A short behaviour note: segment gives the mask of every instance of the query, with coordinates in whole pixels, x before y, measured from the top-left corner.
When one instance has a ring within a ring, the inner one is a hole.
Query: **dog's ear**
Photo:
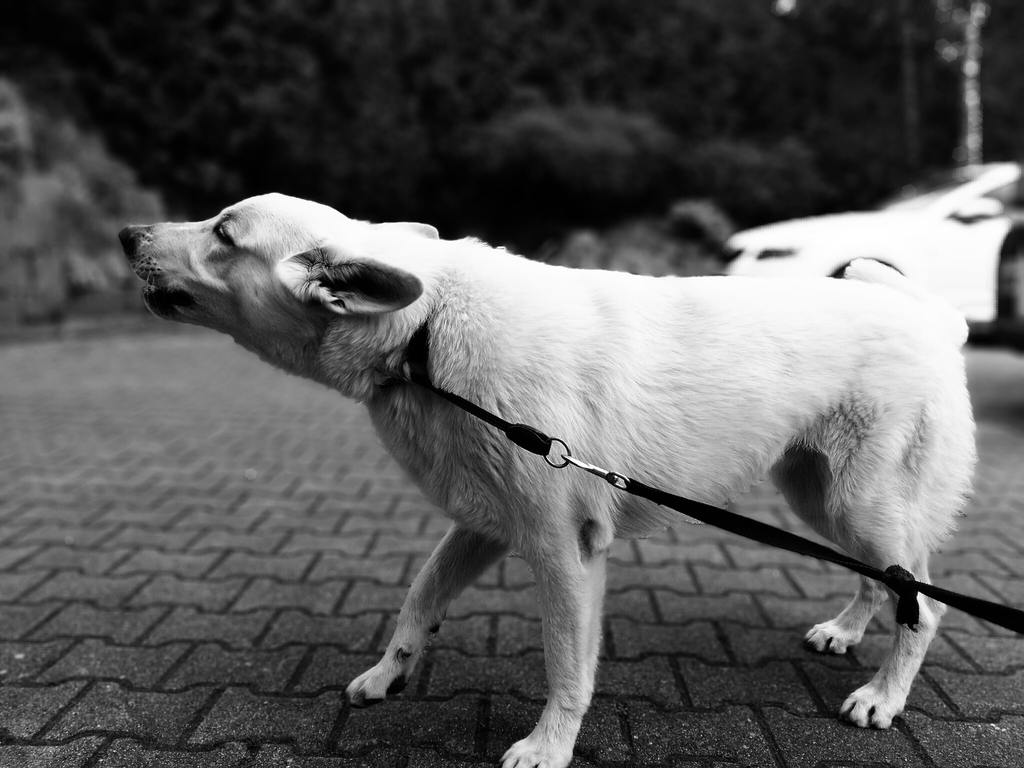
[[[423,293],[422,282],[413,274],[378,261],[348,256],[331,246],[323,246],[288,257],[277,265],[277,274],[300,300],[319,303],[338,314],[379,314],[398,310],[412,303]]]
[[[374,225],[378,227],[393,228],[402,229],[429,239],[439,240],[439,233],[437,229],[431,225],[425,223],[415,222],[387,222]]]

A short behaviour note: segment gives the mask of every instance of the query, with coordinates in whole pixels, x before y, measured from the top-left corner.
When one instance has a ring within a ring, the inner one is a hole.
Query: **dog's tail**
[[[885,285],[914,297],[934,309],[940,320],[947,328],[950,339],[958,346],[964,345],[968,335],[968,328],[964,316],[947,302],[904,276],[895,269],[873,259],[862,258],[853,261],[844,272],[844,278]]]

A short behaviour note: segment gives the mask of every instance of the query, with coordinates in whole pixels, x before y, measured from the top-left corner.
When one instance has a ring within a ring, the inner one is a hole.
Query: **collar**
[[[386,388],[400,384],[411,383],[419,384],[431,388],[431,383],[429,373],[429,326],[425,320],[411,336],[397,371],[380,369],[376,370],[376,383],[378,387]]]

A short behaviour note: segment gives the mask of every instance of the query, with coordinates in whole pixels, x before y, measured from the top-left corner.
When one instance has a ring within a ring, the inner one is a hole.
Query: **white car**
[[[980,330],[992,325],[997,313],[997,277],[1000,249],[1012,224],[1006,210],[1020,202],[1022,182],[1021,166],[1015,163],[992,163],[958,169],[905,189],[874,211],[844,213],[786,221],[738,232],[725,245],[732,258],[726,269],[727,274],[761,276],[840,276],[846,265],[856,258],[873,258],[896,269],[942,296],[963,312],[974,329]]]

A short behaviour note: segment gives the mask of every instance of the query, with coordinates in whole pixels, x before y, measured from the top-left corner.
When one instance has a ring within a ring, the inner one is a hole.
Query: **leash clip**
[[[600,477],[615,487],[621,490],[626,490],[628,485],[627,478],[622,475],[595,465],[582,461],[572,456],[567,450],[566,454],[562,457],[565,462],[596,476]]]

